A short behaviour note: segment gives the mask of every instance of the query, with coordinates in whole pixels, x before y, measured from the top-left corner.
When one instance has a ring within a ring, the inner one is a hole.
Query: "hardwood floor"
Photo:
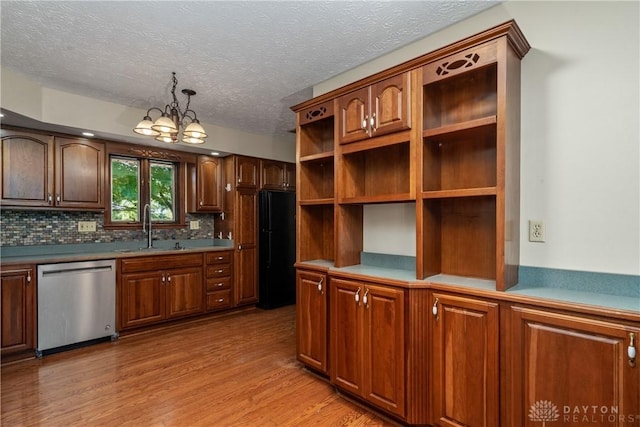
[[[390,423],[340,397],[331,386],[305,371],[295,358],[295,305],[269,311],[255,310],[218,318],[198,321],[162,330],[120,338],[117,342],[110,342],[4,366],[1,371],[1,425],[6,426],[320,426],[392,425]]]

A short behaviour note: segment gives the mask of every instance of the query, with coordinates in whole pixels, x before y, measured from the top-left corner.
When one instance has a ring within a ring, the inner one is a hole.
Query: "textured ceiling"
[[[176,70],[179,83],[178,89],[193,88],[197,93],[190,103],[201,121],[260,134],[279,135],[295,127],[295,118],[289,107],[310,98],[313,85],[398,48],[494,5],[495,1],[207,1],[2,1],[0,5],[1,17],[1,65],[48,87],[143,109],[166,104],[169,100],[171,72]]]

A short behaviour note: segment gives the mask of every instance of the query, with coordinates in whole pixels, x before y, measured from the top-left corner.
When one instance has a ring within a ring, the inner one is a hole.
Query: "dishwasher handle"
[[[63,268],[55,270],[46,270],[42,271],[42,275],[45,276],[57,275],[61,274],[72,273],[93,272],[106,271],[112,271],[112,266],[107,266],[84,267],[64,269]]]

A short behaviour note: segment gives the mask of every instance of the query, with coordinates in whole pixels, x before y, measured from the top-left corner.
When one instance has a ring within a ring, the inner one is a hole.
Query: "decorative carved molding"
[[[440,76],[446,75],[460,68],[469,68],[475,65],[481,57],[476,53],[470,53],[464,56],[464,58],[458,59],[452,62],[448,61],[443,62],[436,70],[436,74]]]
[[[326,113],[327,111],[326,107],[322,106],[318,108],[314,109],[307,112],[306,115],[307,120],[311,121],[312,120],[323,117]]]
[[[183,157],[175,153],[173,153],[162,151],[147,149],[139,148],[129,148],[127,151],[132,154],[142,157],[147,158],[151,158],[178,161],[182,161]]]

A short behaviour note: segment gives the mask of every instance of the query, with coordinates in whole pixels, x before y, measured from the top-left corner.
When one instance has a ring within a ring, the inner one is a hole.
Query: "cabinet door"
[[[343,144],[364,139],[369,137],[369,102],[369,86],[342,96],[338,98],[338,133],[339,143]]]
[[[399,289],[367,285],[363,289],[361,301],[364,314],[364,396],[367,400],[384,409],[399,416],[405,416],[405,349],[404,292]]]
[[[238,156],[235,157],[236,167],[236,187],[240,188],[257,189],[259,176],[258,173],[259,165],[259,161],[257,158]]]
[[[103,143],[74,139],[61,138],[55,137],[55,144],[56,158],[55,205],[59,207],[98,209],[104,209],[104,179],[105,147]]]
[[[356,395],[363,395],[363,362],[364,358],[363,327],[363,317],[360,309],[362,304],[361,299],[364,292],[364,286],[357,283],[345,280],[332,278],[330,291],[331,311],[330,323],[331,331],[331,379],[332,383]]]
[[[2,130],[1,148],[0,153],[2,170],[0,174],[1,201],[4,206],[53,206],[53,137],[14,131]]]
[[[409,73],[404,73],[385,80],[371,86],[372,113],[373,123],[371,129],[371,136],[377,136],[410,128],[410,90]]]
[[[174,269],[165,271],[165,285],[166,293],[165,297],[166,305],[166,319],[175,318],[200,313],[204,311],[204,285],[202,272],[202,268],[185,268],[181,269]]]
[[[236,253],[235,272],[236,291],[237,304],[246,304],[258,302],[258,283],[257,276],[258,272],[257,257],[257,194],[255,190],[238,190],[236,196],[236,245],[237,249]]]
[[[261,178],[262,176],[261,184],[261,188],[267,190],[284,190],[286,181],[285,178],[285,164],[286,163],[268,160],[261,160]]]
[[[0,280],[1,292],[1,341],[2,355],[12,352],[18,352],[35,349],[35,277],[32,266],[3,272]]]
[[[296,165],[293,163],[285,163],[285,172],[284,170],[285,178],[285,187],[287,191],[296,192]]]
[[[197,202],[196,211],[205,212],[218,212],[222,210],[222,168],[219,159],[206,156],[198,156],[197,165],[196,187],[197,191]]]
[[[122,275],[121,310],[121,329],[151,324],[164,320],[165,316],[165,277],[163,271],[153,272],[135,273]]]
[[[499,309],[497,303],[433,292],[430,305],[438,311],[432,318],[432,364],[432,380],[431,384],[432,404],[432,424],[439,426],[459,426],[463,425],[491,427],[499,425]]]
[[[297,332],[297,358],[310,367],[323,373],[327,373],[327,292],[328,286],[326,274],[298,270],[297,275],[297,304],[296,308],[297,320],[296,324]]]
[[[640,412],[640,367],[636,358],[635,365],[631,364],[627,353],[632,333],[637,351],[640,328],[611,322],[520,307],[512,307],[511,343],[512,353],[509,358],[511,370],[506,376],[512,380],[507,407],[512,410],[509,425],[538,426],[548,421],[553,427],[583,425],[616,426],[638,425]]]

